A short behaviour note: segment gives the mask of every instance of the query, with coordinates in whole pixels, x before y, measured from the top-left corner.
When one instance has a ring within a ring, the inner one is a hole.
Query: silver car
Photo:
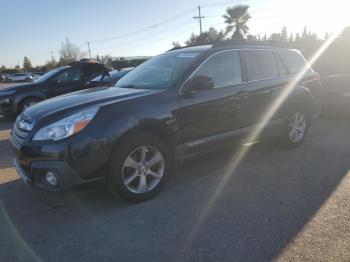
[[[16,82],[25,81],[27,82],[32,81],[32,75],[28,73],[17,73],[7,76],[7,81],[10,82]]]

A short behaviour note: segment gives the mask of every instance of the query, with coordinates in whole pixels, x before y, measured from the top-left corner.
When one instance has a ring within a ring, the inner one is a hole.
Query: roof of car
[[[176,47],[172,49],[171,49],[167,52],[199,52],[206,51],[211,49],[220,50],[218,49],[223,50],[235,48],[240,49],[260,49],[281,50],[291,50],[291,49],[279,47],[280,46],[275,46],[271,43],[263,43],[255,44],[243,43],[241,40],[240,42],[229,40],[225,40],[227,41],[221,41],[216,43],[212,45],[204,45],[188,47]]]

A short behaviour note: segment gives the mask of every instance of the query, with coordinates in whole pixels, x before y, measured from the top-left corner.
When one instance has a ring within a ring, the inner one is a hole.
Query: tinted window
[[[82,77],[82,73],[80,69],[75,68],[73,69],[65,70],[65,71],[61,73],[54,77],[54,79],[60,82],[68,82],[77,81],[81,81]]]
[[[286,52],[281,52],[279,53],[282,60],[285,65],[291,74],[295,74],[300,72],[305,69],[304,68],[306,65],[304,61],[299,55],[299,54],[295,52],[285,51]]]
[[[39,83],[43,82],[47,80],[59,72],[65,69],[65,67],[61,67],[50,71],[47,73],[41,76],[41,77],[34,81],[35,83]]]
[[[278,71],[276,65],[275,59],[272,51],[256,50],[248,50],[244,51],[246,63],[248,80],[257,80],[275,77],[278,76]]]
[[[282,75],[287,75],[288,73],[288,72],[285,66],[282,62],[280,56],[279,58],[278,53],[275,53],[275,55],[277,66],[279,71],[279,75],[284,76]]]
[[[216,54],[207,60],[199,69],[194,75],[193,77],[207,77],[211,78],[215,88],[223,87],[241,83],[242,82],[241,71],[240,57],[238,51],[232,50],[234,51],[227,51]]]

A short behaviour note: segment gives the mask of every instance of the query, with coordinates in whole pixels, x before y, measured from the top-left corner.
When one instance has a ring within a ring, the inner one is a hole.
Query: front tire
[[[289,114],[289,115],[285,121],[284,126],[282,133],[282,143],[286,146],[290,148],[295,148],[303,144],[304,141],[308,132],[309,127],[310,123],[310,116],[303,110],[296,110]]]
[[[145,133],[139,133],[127,137],[118,145],[116,150],[111,157],[109,172],[107,179],[108,187],[111,192],[118,195],[127,201],[132,202],[140,202],[145,201],[154,197],[161,191],[168,179],[172,166],[171,155],[169,150],[163,141],[156,136]]]

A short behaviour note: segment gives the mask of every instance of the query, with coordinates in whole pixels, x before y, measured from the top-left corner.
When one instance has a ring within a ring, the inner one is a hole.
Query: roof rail
[[[245,45],[249,43],[244,39],[230,39],[228,40],[224,40],[216,42],[213,45],[213,47],[223,47],[233,45]]]
[[[281,42],[260,41],[258,42],[249,42],[244,39],[241,40],[237,39],[232,39],[228,40],[221,41],[214,43],[213,47],[221,47],[237,45],[252,46],[272,47],[279,48],[292,48],[292,47],[289,43]]]
[[[174,47],[166,51],[167,52],[168,52],[180,49],[186,48],[188,46],[181,46],[177,47]]]

